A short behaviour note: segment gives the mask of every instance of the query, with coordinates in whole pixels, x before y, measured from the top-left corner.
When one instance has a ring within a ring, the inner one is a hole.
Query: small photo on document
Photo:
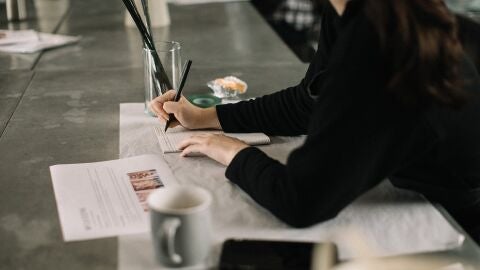
[[[156,170],[154,169],[150,169],[152,170],[147,170],[135,172],[126,173],[131,181],[142,180],[154,178],[159,176]]]
[[[164,186],[164,185],[155,169],[150,169],[152,170],[147,170],[127,173],[131,184],[144,211],[148,211],[147,198],[149,194],[155,190]]]

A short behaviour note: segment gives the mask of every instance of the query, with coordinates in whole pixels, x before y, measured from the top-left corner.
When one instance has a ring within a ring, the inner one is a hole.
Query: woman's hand
[[[245,148],[249,147],[249,145],[242,141],[235,138],[229,137],[224,135],[216,134],[201,134],[199,135],[190,137],[190,138],[183,141],[178,147],[182,150],[181,156],[185,157],[192,153],[201,153],[215,160],[224,165],[228,166],[236,155],[239,152]]]
[[[150,104],[150,109],[156,114],[160,121],[165,122],[169,119],[168,114],[173,113],[177,120],[171,123],[170,127],[181,125],[186,128],[191,129],[211,128],[220,129],[221,127],[217,116],[215,107],[206,109],[199,108],[190,103],[183,95],[178,102],[173,102],[176,92],[175,90],[171,90],[166,93],[152,100]]]

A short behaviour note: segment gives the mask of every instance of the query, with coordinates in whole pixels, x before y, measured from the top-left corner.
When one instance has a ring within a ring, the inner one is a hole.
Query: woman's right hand
[[[188,129],[198,129],[211,128],[220,129],[221,127],[218,120],[215,107],[204,109],[195,106],[189,102],[183,95],[178,102],[173,102],[176,92],[175,90],[171,90],[151,101],[150,105],[150,109],[156,114],[160,121],[165,122],[169,119],[168,113],[174,114],[177,121],[171,122],[170,127],[178,126],[179,124]]]

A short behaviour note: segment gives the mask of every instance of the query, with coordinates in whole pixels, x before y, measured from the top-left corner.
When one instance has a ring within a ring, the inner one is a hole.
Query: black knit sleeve
[[[269,135],[291,136],[306,134],[311,115],[314,102],[310,88],[312,80],[319,77],[318,75],[324,73],[325,66],[327,65],[332,44],[332,37],[335,33],[335,22],[339,17],[331,15],[335,12],[332,7],[329,13],[324,15],[322,19],[322,30],[319,39],[319,46],[308,69],[304,78],[297,86],[288,88],[273,94],[261,97],[254,100],[246,101],[235,104],[221,105],[216,107],[219,120],[224,131],[229,132],[263,132]]]
[[[342,112],[337,112],[338,118],[322,128],[311,131],[304,145],[293,151],[284,165],[269,157],[257,148],[249,147],[237,154],[227,169],[226,177],[239,186],[257,202],[281,220],[294,227],[306,227],[330,219],[356,198],[405,165],[407,160],[412,160],[427,150],[435,141],[435,137],[420,123],[398,118],[396,124],[389,124],[387,118],[393,115],[388,114],[372,115],[373,110],[364,111],[359,106],[350,106]],[[317,114],[314,119],[320,119]]]
[[[299,85],[268,95],[253,100],[240,102],[236,104],[231,104],[221,105],[216,107],[219,120],[223,130],[232,133],[261,132],[271,135],[291,136],[305,134],[310,120],[313,101],[304,88],[303,81]]]
[[[253,199],[280,219],[293,226],[305,227],[333,217],[344,207],[360,195],[405,165],[405,162],[426,151],[435,141],[435,134],[424,121],[420,113],[403,110],[383,89],[384,85],[381,79],[381,57],[375,47],[375,36],[369,35],[373,30],[365,25],[366,21],[361,20],[356,22],[346,37],[341,38],[332,56],[328,79],[321,85],[324,89],[322,96],[314,103],[305,143],[290,154],[286,166],[272,159],[256,148],[247,148],[238,153],[227,169],[226,176],[249,194]]]

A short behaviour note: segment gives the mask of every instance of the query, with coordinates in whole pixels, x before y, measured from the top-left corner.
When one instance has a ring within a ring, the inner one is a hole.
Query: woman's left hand
[[[243,149],[249,147],[249,145],[242,141],[235,138],[229,137],[224,135],[216,134],[202,134],[193,136],[183,141],[179,146],[182,151],[181,156],[185,157],[192,153],[201,153],[215,160],[224,165],[228,166],[235,156],[239,152]]]

